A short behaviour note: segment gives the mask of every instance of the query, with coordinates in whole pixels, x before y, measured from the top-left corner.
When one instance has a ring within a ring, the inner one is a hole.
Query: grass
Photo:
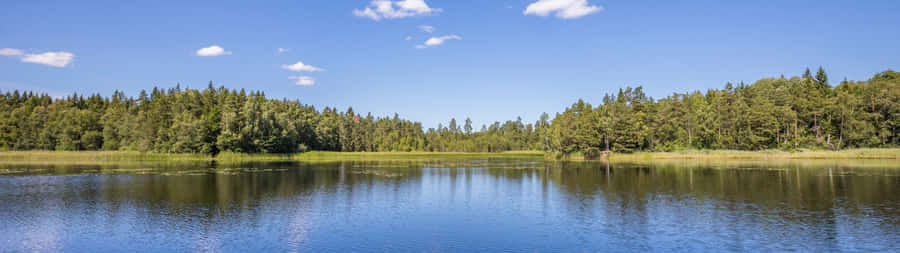
[[[354,160],[406,160],[429,159],[458,158],[542,157],[544,153],[539,151],[520,151],[496,153],[435,152],[340,152],[316,151],[294,154],[249,154],[225,152],[221,153],[216,156],[211,156],[199,154],[174,154],[128,151],[2,151],[0,155],[0,162],[30,162],[34,163],[47,162],[108,162],[131,161],[331,161]]]
[[[212,158],[208,156],[196,154],[167,154],[130,151],[5,151],[0,153],[0,161],[153,161],[176,160],[211,160]]]
[[[674,159],[718,159],[741,160],[760,160],[783,159],[900,159],[900,148],[888,148],[884,149],[852,149],[836,151],[830,151],[820,150],[816,151],[804,150],[793,151],[793,152],[777,150],[748,151],[726,150],[690,150],[670,152],[639,152],[626,154],[622,153],[611,153],[604,159],[615,160],[651,160]]]
[[[39,163],[67,162],[72,163],[122,162],[131,161],[296,161],[393,160],[418,160],[460,158],[544,158],[550,160],[584,160],[584,156],[578,153],[564,155],[548,154],[538,151],[519,151],[496,153],[432,152],[340,152],[314,151],[296,154],[247,154],[224,152],[214,157],[200,154],[172,154],[129,151],[5,151],[0,153],[0,162]],[[812,151],[804,150],[791,152],[775,150],[753,151],[713,150],[691,150],[671,152],[612,153],[601,158],[614,161],[684,159],[752,160],[793,159],[900,159],[900,147],[889,149],[856,149],[837,151]]]

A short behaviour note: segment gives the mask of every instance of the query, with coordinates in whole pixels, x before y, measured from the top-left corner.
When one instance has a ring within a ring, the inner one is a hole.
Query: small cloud
[[[5,56],[20,56],[24,55],[24,51],[19,49],[7,48],[3,48],[1,49],[0,50],[0,55]]]
[[[19,58],[21,62],[32,63],[56,67],[67,67],[74,59],[75,55],[68,52],[48,52],[37,54],[25,54],[24,50],[9,48],[2,48],[0,51],[0,56],[7,56]]]
[[[423,25],[418,27],[423,31],[429,33],[431,33],[436,29],[432,26],[427,25]]]
[[[523,13],[527,15],[547,16],[554,12],[556,17],[566,19],[571,19],[583,17],[583,16],[601,11],[605,8],[601,6],[593,6],[588,4],[587,0],[539,0],[529,5],[528,5]]]
[[[279,54],[289,52],[290,50],[291,49],[281,48],[277,48],[277,51]]]
[[[204,48],[202,48],[196,51],[196,55],[199,56],[213,56],[230,55],[233,53],[229,51],[225,51],[222,47],[215,45],[212,46]]]
[[[297,63],[290,65],[282,65],[281,68],[292,71],[299,72],[314,72],[323,71],[323,69],[309,65],[307,65],[299,61]]]
[[[311,77],[307,76],[290,76],[289,79],[294,80],[296,85],[305,86],[311,86],[315,85],[315,79]]]
[[[354,15],[358,16],[359,17],[366,17],[377,21],[381,19],[381,17],[374,11],[369,8],[364,9],[366,10],[354,10]]]
[[[432,37],[425,41],[426,42],[422,45],[418,45],[415,47],[421,49],[425,48],[438,46],[442,44],[447,40],[462,40],[462,38],[456,35],[450,35],[448,36],[436,37]]]
[[[407,41],[408,41],[412,39],[412,37],[411,36],[407,36],[403,39]]]
[[[415,16],[423,16],[438,13],[442,10],[441,9],[429,7],[424,0],[403,0],[399,1],[381,0],[373,0],[365,9],[361,10],[355,9],[353,12],[355,16],[369,18],[377,21],[383,19],[396,19]]]
[[[71,63],[74,59],[75,55],[71,53],[67,52],[45,52],[47,53],[35,54],[28,54],[24,55],[21,60],[22,62],[33,63],[56,67],[65,67]]]

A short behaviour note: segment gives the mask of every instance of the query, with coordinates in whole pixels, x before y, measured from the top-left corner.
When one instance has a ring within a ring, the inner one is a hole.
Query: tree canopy
[[[271,99],[259,91],[248,92],[209,85],[207,89],[156,88],[132,98],[118,91],[109,96],[74,94],[61,98],[19,90],[0,93],[0,150],[131,150],[176,153],[197,153],[216,154],[223,151],[246,153],[290,153],[311,150],[347,151],[397,151],[496,152],[514,150],[544,150],[562,153],[580,152],[591,156],[600,152],[667,151],[685,149],[730,149],[747,150],[813,148],[900,147],[900,73],[888,70],[865,81],[843,81],[832,88],[824,69],[820,68],[814,76],[808,68],[801,77],[761,79],[752,84],[726,84],[724,89],[678,93],[656,100],[646,95],[641,87],[628,87],[607,95],[595,106],[581,99],[553,117],[544,113],[537,122],[527,123],[519,119],[483,125],[477,132],[468,118],[459,123],[455,118],[435,128],[424,129],[420,123],[402,119],[396,114],[391,117],[376,117],[370,114],[362,115],[349,108],[343,111],[327,107],[320,110],[297,101]]]

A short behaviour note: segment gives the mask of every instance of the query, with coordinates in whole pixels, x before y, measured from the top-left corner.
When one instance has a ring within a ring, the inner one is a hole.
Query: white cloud
[[[429,7],[424,0],[403,0],[399,1],[381,0],[373,0],[365,9],[361,10],[355,9],[353,12],[356,16],[369,18],[377,21],[383,19],[396,19],[415,16],[423,16],[438,13],[442,10],[441,9]]]
[[[26,54],[21,60],[22,62],[33,63],[56,67],[65,67],[71,63],[74,59],[75,55],[71,53],[67,52],[45,52],[47,53],[35,54]]]
[[[212,46],[204,48],[202,48],[196,51],[196,55],[199,56],[214,56],[229,55],[233,53],[229,51],[225,51],[222,47],[215,45]]]
[[[450,35],[448,36],[436,37],[432,37],[425,41],[423,45],[417,45],[416,48],[423,49],[423,48],[434,47],[442,44],[447,40],[462,40],[462,38],[456,35]]]
[[[22,62],[39,64],[56,67],[67,67],[74,59],[75,55],[68,52],[48,52],[37,54],[26,54],[23,50],[11,48],[2,48],[0,51],[0,56],[7,56],[19,58]]]
[[[277,48],[277,51],[279,54],[288,52],[289,50],[290,52],[290,49],[282,48]]]
[[[309,65],[307,65],[302,62],[298,61],[297,63],[290,65],[282,65],[281,68],[288,70],[299,72],[307,71],[308,72],[314,72],[323,71],[323,69]]]
[[[305,86],[311,86],[315,85],[315,79],[311,77],[307,76],[290,76],[289,79],[294,80],[296,85]]]
[[[19,49],[7,48],[3,48],[1,49],[0,50],[0,55],[5,56],[20,56],[24,55],[24,51]]]
[[[588,4],[587,0],[539,0],[529,5],[524,12],[525,16],[531,14],[541,16],[546,16],[555,12],[555,17],[566,19],[570,19],[579,18],[586,15],[604,10],[602,6],[593,6]]]
[[[427,25],[423,25],[418,27],[423,31],[429,33],[431,33],[436,29],[432,26]]]
[[[361,11],[362,10],[355,10],[353,11],[355,16],[362,17],[366,17],[377,21],[381,19],[381,18],[376,12],[371,9],[367,7],[367,8]]]
[[[411,40],[413,38],[410,36],[406,36],[404,39],[407,41]]]

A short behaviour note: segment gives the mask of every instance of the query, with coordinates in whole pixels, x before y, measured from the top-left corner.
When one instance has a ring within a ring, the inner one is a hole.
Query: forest
[[[762,79],[750,84],[725,84],[725,88],[674,94],[657,100],[646,95],[641,87],[619,89],[616,94],[608,94],[596,105],[580,100],[554,116],[543,113],[536,122],[524,122],[519,118],[474,128],[469,118],[459,122],[454,119],[435,128],[424,129],[421,123],[400,118],[398,114],[388,117],[359,114],[352,107],[342,111],[328,107],[319,109],[296,100],[267,98],[263,92],[228,89],[210,84],[207,89],[156,88],[132,98],[118,91],[109,96],[73,94],[62,98],[26,91],[0,91],[0,150],[127,150],[166,153],[193,153],[214,155],[221,152],[250,153],[294,153],[312,150],[373,152],[378,151],[489,152],[537,150],[561,154],[579,153],[592,157],[603,152],[668,151],[695,149],[763,150],[875,148],[900,146],[900,73],[890,70],[879,73],[865,81],[842,81],[832,87],[824,70],[820,68],[814,75],[808,68],[801,76]]]

